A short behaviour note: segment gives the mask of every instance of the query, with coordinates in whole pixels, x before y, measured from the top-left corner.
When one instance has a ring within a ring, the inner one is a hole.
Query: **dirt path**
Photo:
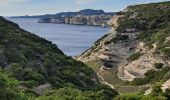
[[[102,76],[98,73],[96,74],[102,79],[102,83],[106,84],[107,85],[113,89],[115,89],[113,85],[108,83],[109,82],[106,82]]]

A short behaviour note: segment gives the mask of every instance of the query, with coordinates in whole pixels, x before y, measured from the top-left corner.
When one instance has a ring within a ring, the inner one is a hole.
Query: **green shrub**
[[[164,48],[160,50],[162,51],[161,52],[165,53],[163,54],[165,55],[169,57],[170,57],[170,48]]]
[[[8,73],[0,69],[0,100],[28,100],[28,98],[23,92],[22,94],[22,90],[18,87],[18,81],[10,76]]]
[[[50,91],[46,93],[46,95],[41,96],[35,99],[38,100],[112,100],[113,96],[118,95],[112,91],[114,90],[107,89],[105,90],[94,91],[96,92],[92,91],[81,91],[77,89],[73,88],[65,87],[66,88],[62,88],[55,90]]]
[[[144,93],[142,92],[130,93],[119,95],[115,98],[112,100],[167,100],[167,98],[168,96],[163,93],[161,87],[160,83],[157,83],[153,85],[152,88],[152,92],[148,95],[144,95]]]
[[[170,89],[166,89],[165,92],[165,94],[164,95],[168,98],[170,98]]]
[[[161,69],[163,67],[163,63],[155,63],[154,66],[156,69]]]
[[[163,96],[154,96],[148,95],[144,95],[141,93],[128,93],[126,94],[120,95],[113,99],[114,100],[167,100],[167,98]]]
[[[147,43],[145,46],[149,49],[151,49],[155,47],[151,44],[153,43]]]
[[[138,60],[139,58],[142,54],[141,55],[138,51],[137,53],[135,53],[131,55],[126,59],[130,61]]]
[[[166,28],[161,30],[160,29],[157,33],[156,32],[152,38],[152,41],[159,43],[163,43],[166,39],[169,35],[170,37],[169,29],[170,31],[170,29]]]

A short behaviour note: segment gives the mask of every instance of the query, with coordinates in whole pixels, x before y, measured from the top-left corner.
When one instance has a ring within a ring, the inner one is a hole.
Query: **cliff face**
[[[79,56],[78,55],[77,60],[82,61],[89,65],[91,67],[104,78],[104,80],[115,86],[121,93],[123,88],[123,91],[136,91],[137,87],[140,87],[139,90],[148,86],[147,84],[151,84],[155,82],[163,81],[164,82],[170,78],[169,74],[170,72],[170,51],[169,47],[170,35],[170,6],[170,2],[161,3],[141,5],[131,6],[120,12],[109,21],[109,23],[112,27],[110,32],[97,41],[95,43],[91,48]],[[136,90],[132,87],[127,85],[132,85],[136,87]],[[129,90],[125,90],[126,87]]]
[[[97,15],[93,16],[79,16],[65,17],[51,18],[47,18],[41,19],[40,18],[39,23],[52,23],[67,24],[82,25],[98,26],[107,26],[107,22],[111,17],[110,15],[106,16],[108,15]]]

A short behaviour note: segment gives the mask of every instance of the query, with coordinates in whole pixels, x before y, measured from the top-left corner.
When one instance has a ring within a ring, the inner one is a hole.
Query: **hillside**
[[[161,96],[163,95],[160,88],[164,91],[169,89],[170,71],[170,44],[169,46],[170,40],[170,2],[162,2],[160,3],[146,4],[131,6],[128,7],[122,11],[117,13],[117,15],[112,18],[109,23],[112,27],[111,31],[93,44],[94,45],[89,49],[76,58],[76,59],[85,63],[90,67],[94,69],[98,74],[99,78],[106,83],[112,85],[121,93],[129,93],[131,92],[144,91],[141,93],[122,95],[119,97],[117,97],[117,100],[125,100],[125,98],[132,98],[136,100],[148,100],[149,98],[152,100],[165,100],[166,98]],[[149,96],[153,97],[152,99],[149,97],[145,97],[142,93],[149,89],[149,93],[152,92]],[[157,90],[154,89],[157,87]],[[158,95],[155,97],[153,96]],[[126,100],[132,100],[128,99]]]
[[[93,100],[99,98],[107,99],[110,100],[118,93],[108,87],[101,84],[99,82],[94,71],[90,68],[89,68],[84,64],[75,60],[70,57],[65,56],[61,50],[59,50],[57,46],[51,42],[39,37],[36,35],[28,32],[22,29],[20,29],[18,25],[5,19],[2,17],[0,17],[0,76],[0,89],[1,93],[0,96],[0,100],[35,100],[33,99],[40,100],[56,100],[60,99],[65,100],[71,100],[74,98],[92,99]]]

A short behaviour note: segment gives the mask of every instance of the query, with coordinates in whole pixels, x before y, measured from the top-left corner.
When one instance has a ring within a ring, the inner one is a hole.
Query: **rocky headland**
[[[50,18],[52,17],[48,18],[43,18],[38,20],[40,21],[37,22],[42,23],[50,23],[65,24],[69,24],[78,25],[82,25],[97,26],[101,26],[105,27],[109,25],[107,23],[111,18],[113,16],[107,15],[101,15],[87,16],[77,15],[79,16],[64,17]]]
[[[160,86],[165,90],[169,88],[169,84],[170,75],[169,77],[170,69],[170,49],[169,45],[170,39],[170,14],[170,2],[164,2],[160,3],[146,4],[140,5],[130,6],[118,13],[108,22],[112,28],[110,32],[94,43],[94,45],[79,56],[76,59],[85,63],[95,70],[98,74],[99,78],[106,83],[115,87],[118,91],[123,93],[140,91],[144,91],[151,87],[152,88],[157,83],[161,84]],[[143,98],[138,100],[144,100]]]

